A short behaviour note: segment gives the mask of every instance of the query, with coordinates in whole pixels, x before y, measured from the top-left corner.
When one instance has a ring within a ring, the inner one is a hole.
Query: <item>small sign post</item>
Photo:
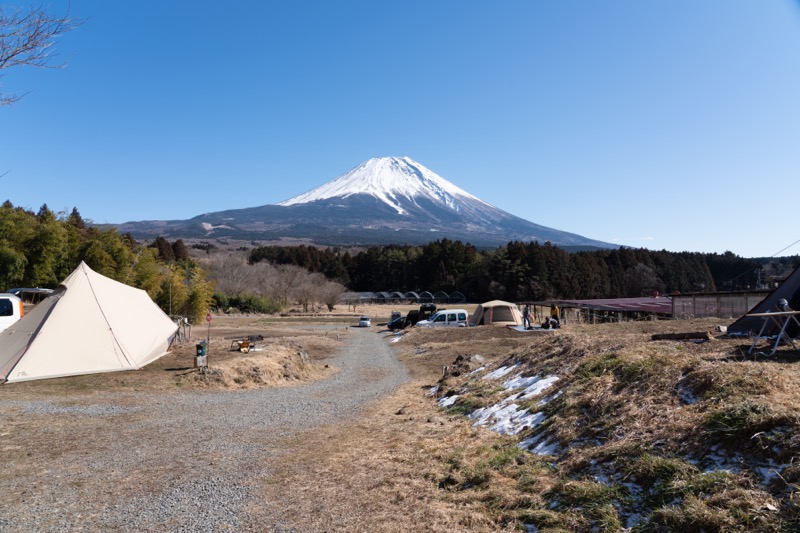
[[[207,341],[207,345],[210,345],[210,328],[212,319],[212,315],[209,311],[206,316],[207,324],[208,322]]]

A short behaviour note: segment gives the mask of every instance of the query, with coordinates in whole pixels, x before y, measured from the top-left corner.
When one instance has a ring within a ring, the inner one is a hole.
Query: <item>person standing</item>
[[[523,325],[524,329],[530,329],[531,327],[530,316],[530,305],[526,304],[524,308],[522,313],[523,321]]]
[[[551,305],[550,314],[550,318],[555,321],[555,327],[559,327],[560,329],[560,322],[559,309],[557,305],[553,304]]]

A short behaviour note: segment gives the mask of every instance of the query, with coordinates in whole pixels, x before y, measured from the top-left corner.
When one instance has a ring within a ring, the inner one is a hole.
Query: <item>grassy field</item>
[[[522,333],[503,328],[412,329],[398,337],[373,325],[372,331],[386,337],[411,373],[412,381],[387,398],[375,402],[360,418],[289,438],[284,456],[269,458],[276,473],[258,488],[264,502],[290,497],[285,519],[306,530],[517,531],[533,525],[540,531],[784,531],[800,529],[796,492],[800,486],[798,395],[800,354],[784,347],[773,357],[749,356],[746,341],[728,339],[716,330],[730,321],[696,320],[565,326],[554,334]],[[209,363],[220,373],[202,377],[192,369],[194,343],[188,343],[142,371],[22,383],[0,388],[0,399],[21,399],[88,394],[95,390],[168,390],[174,392],[285,386],[324,378],[336,369],[326,368],[326,360],[350,334],[358,314],[370,314],[374,324],[388,320],[391,308],[368,307],[331,317],[215,317],[212,323]],[[541,413],[537,421],[504,435],[475,424],[477,410],[510,404],[509,396],[519,393],[505,384],[512,378],[535,378],[554,377],[552,386],[538,394],[513,400],[518,413]],[[654,333],[709,332],[707,341],[653,341]],[[262,335],[255,352],[245,355],[230,349],[233,340],[251,335]],[[278,366],[271,370],[264,360],[254,364],[265,351],[277,356]],[[548,443],[537,454],[520,444],[524,442]],[[488,379],[492,370],[514,369],[498,379]],[[249,355],[254,358],[243,373],[236,365]],[[446,409],[438,405],[442,397],[454,399]],[[196,339],[206,338],[206,330],[195,328]],[[335,513],[319,513],[320,508],[335,509]]]

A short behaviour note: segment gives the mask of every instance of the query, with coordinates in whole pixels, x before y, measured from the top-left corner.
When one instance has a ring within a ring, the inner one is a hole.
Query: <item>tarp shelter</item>
[[[95,272],[82,262],[51,295],[36,306],[20,320],[0,334],[0,382],[11,382],[115,371],[138,369],[166,354],[178,327],[150,298],[145,291],[120,283]]]
[[[521,312],[515,304],[499,300],[495,300],[478,305],[471,318],[471,325],[475,326],[482,325],[492,325],[509,326],[522,325],[523,321]]]
[[[781,298],[787,300],[789,307],[794,310],[800,310],[800,267],[798,267],[772,292],[750,310],[747,314],[775,312],[779,311],[777,303]],[[758,335],[764,323],[764,317],[752,317],[744,315],[727,328],[727,335],[732,336],[747,336]],[[768,323],[761,336],[776,336],[779,332],[779,326],[774,323]],[[795,338],[800,334],[800,329],[794,321],[790,321],[786,328],[786,332],[790,337]]]

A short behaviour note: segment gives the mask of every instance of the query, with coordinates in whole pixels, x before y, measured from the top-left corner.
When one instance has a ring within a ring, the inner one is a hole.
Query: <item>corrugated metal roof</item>
[[[550,305],[554,303],[561,307],[575,307],[603,311],[617,311],[642,312],[672,315],[672,300],[670,297],[660,296],[658,297],[622,298],[610,299],[565,300],[543,302],[539,302],[538,305]]]

